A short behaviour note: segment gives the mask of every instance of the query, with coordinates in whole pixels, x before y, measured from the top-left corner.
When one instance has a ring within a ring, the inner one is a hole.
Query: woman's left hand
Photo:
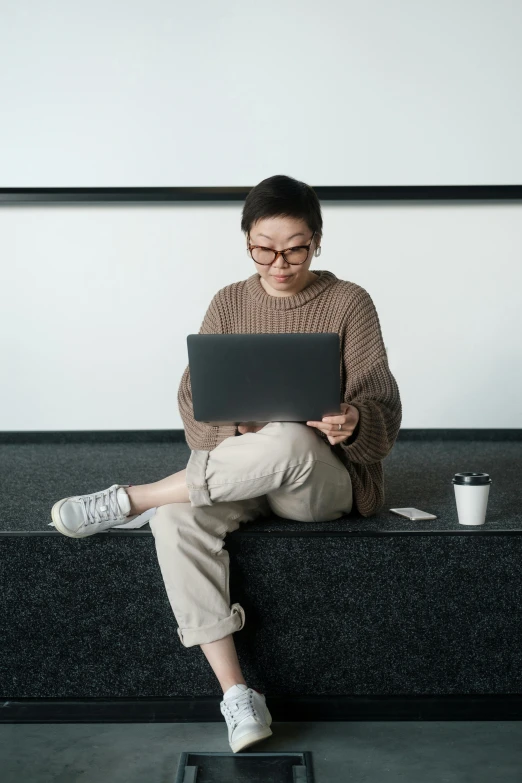
[[[353,433],[358,423],[360,416],[359,411],[355,406],[345,403],[340,404],[342,414],[323,417],[320,422],[312,421],[306,422],[308,426],[313,426],[327,434],[329,442],[334,445],[349,439]],[[339,424],[341,424],[341,430],[339,430]]]

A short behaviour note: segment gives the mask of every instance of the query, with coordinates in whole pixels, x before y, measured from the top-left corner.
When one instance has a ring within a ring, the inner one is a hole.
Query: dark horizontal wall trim
[[[0,188],[0,203],[71,202],[210,202],[218,201],[227,202],[244,201],[251,187],[79,187],[75,188],[55,187]],[[522,185],[448,185],[446,186],[313,186],[320,200],[365,201],[486,201],[522,200]]]
[[[413,537],[426,536],[477,536],[481,535],[490,536],[521,536],[522,528],[498,528],[492,529],[487,526],[462,526],[463,529],[445,529],[369,530],[362,528],[354,530],[281,530],[255,530],[244,525],[228,535],[227,543],[243,537],[290,538],[298,537],[307,538],[319,538],[323,540],[327,538],[338,537],[348,538],[353,537],[386,537],[384,538],[407,536]],[[0,530],[0,539],[11,537],[31,537],[54,536],[63,540],[63,535],[53,527],[34,530]],[[152,536],[152,531],[145,526],[142,528],[117,530],[113,528],[98,534],[105,537]]]
[[[271,714],[275,721],[307,721],[436,720],[522,720],[522,696],[518,694],[488,694],[416,696],[401,695],[365,696],[340,695],[272,697],[267,693]],[[0,723],[118,723],[141,722],[145,723],[223,721],[218,706],[221,697],[169,698],[134,698],[123,697],[116,699],[11,699],[2,696]]]
[[[140,442],[179,442],[186,443],[184,429],[163,430],[133,430],[115,431],[111,430],[89,431],[0,431],[0,444],[59,443],[117,443]],[[398,436],[397,441],[451,441],[456,440],[479,441],[522,441],[522,429],[401,429]]]
[[[511,428],[507,429],[461,429],[457,428],[449,429],[400,429],[397,440],[412,441],[430,441],[434,440],[443,441],[463,440],[472,441],[518,441],[522,440],[522,429]]]
[[[119,431],[107,430],[97,431],[93,430],[77,431],[0,431],[0,444],[17,444],[40,443],[44,444],[57,443],[99,443],[180,442],[185,442],[185,436],[183,428],[173,430],[129,430]]]

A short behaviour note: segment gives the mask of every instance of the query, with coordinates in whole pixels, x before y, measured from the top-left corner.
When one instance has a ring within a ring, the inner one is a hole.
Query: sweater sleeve
[[[361,287],[349,309],[342,338],[342,347],[345,384],[343,401],[357,408],[360,416],[356,429],[349,439],[338,444],[351,462],[367,465],[381,461],[389,454],[399,433],[402,417],[402,408],[399,390],[395,379],[389,367],[378,316],[371,296]]]
[[[225,438],[236,435],[237,429],[236,425],[226,425],[214,426],[194,420],[190,372],[188,364],[183,373],[180,383],[177,396],[179,412],[183,421],[186,441],[191,450],[204,450],[211,451]],[[223,333],[219,310],[219,291],[213,298],[208,307],[201,326],[198,334],[210,334]]]

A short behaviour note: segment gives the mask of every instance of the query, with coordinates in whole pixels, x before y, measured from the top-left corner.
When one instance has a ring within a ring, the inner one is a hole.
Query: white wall
[[[216,289],[255,273],[254,263],[247,258],[240,222],[242,203],[199,205],[189,204],[148,205],[44,205],[6,206],[0,209],[1,308],[0,319],[1,382],[0,387],[0,431],[35,430],[171,429],[183,427],[177,408],[176,392],[187,358],[185,335],[198,331],[206,308]],[[342,279],[354,281],[370,292],[379,314],[390,365],[400,387],[403,405],[403,428],[522,428],[522,205],[516,203],[432,204],[323,202],[323,255],[313,259],[312,269],[329,269]],[[284,172],[301,179],[300,172],[265,171],[265,176]]]
[[[50,0],[45,5],[28,0],[3,7],[0,29],[0,163],[1,187],[250,186],[273,174],[285,173],[314,185],[469,185],[520,184],[522,180],[522,102],[520,98],[522,6],[509,0],[395,0],[334,0],[266,3],[196,0],[190,5],[163,0],[74,3]],[[0,316],[0,430],[162,429],[182,427],[175,396],[187,359],[185,335],[198,331],[207,305],[218,288],[256,272],[240,229],[241,202],[230,204],[70,204],[8,205],[0,208],[1,311]],[[521,428],[522,203],[324,203],[323,252],[311,267],[328,269],[367,288],[378,309],[390,363],[402,393],[404,428]]]
[[[522,107],[520,81],[522,70],[522,3],[518,0],[269,0],[258,3],[246,0],[91,0],[81,3],[68,0],[19,0],[0,4],[1,183],[3,187],[250,186],[276,171],[299,172],[298,178],[315,185],[518,185],[522,183]]]

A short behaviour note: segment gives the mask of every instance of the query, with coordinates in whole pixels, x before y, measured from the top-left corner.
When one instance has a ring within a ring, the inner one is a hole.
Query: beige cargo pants
[[[229,554],[223,546],[225,535],[237,529],[240,524],[273,513],[287,519],[306,522],[335,520],[352,510],[352,486],[348,471],[316,429],[297,422],[270,422],[257,432],[228,437],[211,451],[192,450],[186,469],[186,479],[190,502],[160,505],[150,521],[159,563],[169,600],[179,627],[177,631],[182,644],[187,647],[215,641],[241,629],[245,623],[245,613],[239,602],[230,606],[229,583]]]

